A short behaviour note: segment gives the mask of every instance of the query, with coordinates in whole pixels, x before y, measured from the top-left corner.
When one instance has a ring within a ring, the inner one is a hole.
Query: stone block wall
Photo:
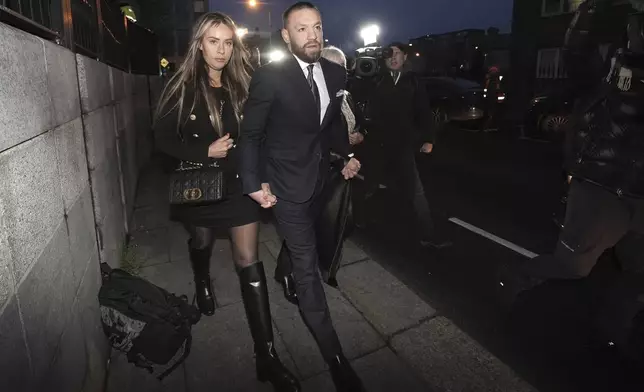
[[[109,348],[101,327],[97,296],[100,285],[99,261],[104,261],[113,266],[119,266],[134,200],[140,167],[147,162],[151,151],[149,82],[146,76],[128,74],[21,31],[0,23],[0,143],[0,326],[0,389],[15,392],[45,390],[76,392],[102,391],[109,352]]]

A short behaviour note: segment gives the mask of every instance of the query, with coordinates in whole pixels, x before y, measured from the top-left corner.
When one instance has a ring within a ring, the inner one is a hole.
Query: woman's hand
[[[233,145],[234,140],[229,136],[231,135],[227,134],[222,137],[218,139],[209,146],[208,153],[208,157],[217,159],[226,157],[229,149],[233,148],[234,144]]]
[[[361,144],[364,140],[364,136],[359,132],[355,132],[349,135],[349,140],[351,145],[356,145]]]
[[[432,152],[433,150],[433,143],[429,143],[425,142],[421,147],[420,151],[423,153],[428,154]]]

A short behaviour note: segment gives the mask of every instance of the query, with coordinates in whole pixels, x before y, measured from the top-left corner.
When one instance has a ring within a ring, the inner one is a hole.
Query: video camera
[[[381,68],[383,61],[393,56],[393,52],[392,48],[386,47],[366,47],[357,50],[355,69],[355,76],[361,77],[363,78],[372,77],[378,74]]]

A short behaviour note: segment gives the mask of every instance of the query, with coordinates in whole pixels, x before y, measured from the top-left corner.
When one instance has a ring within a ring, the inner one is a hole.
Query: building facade
[[[157,32],[159,37],[159,45],[161,56],[166,59],[172,64],[177,64],[181,62],[187,50],[194,22],[202,15],[209,12],[209,5],[207,0],[140,0],[138,6],[140,10],[138,14],[138,19],[141,24]]]
[[[458,76],[477,81],[482,81],[488,69],[492,66],[496,66],[505,71],[509,66],[508,56],[509,39],[507,34],[499,34],[498,29],[491,28],[487,30],[475,29],[463,30],[441,34],[427,35],[409,40],[409,60],[414,71],[426,75],[443,75]]]

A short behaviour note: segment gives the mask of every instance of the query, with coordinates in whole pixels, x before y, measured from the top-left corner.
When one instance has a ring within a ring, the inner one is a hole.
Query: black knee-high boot
[[[210,259],[212,252],[212,247],[208,247],[203,249],[193,249],[191,246],[189,241],[189,251],[191,263],[194,275],[195,288],[197,304],[202,314],[209,316],[214,314],[215,308],[214,297],[212,288],[212,284],[210,276]]]
[[[297,392],[301,390],[298,380],[281,362],[275,350],[273,333],[266,280],[264,268],[261,261],[240,270],[239,275],[243,300],[251,332],[255,345],[257,379],[262,382],[271,382],[276,392]]]

